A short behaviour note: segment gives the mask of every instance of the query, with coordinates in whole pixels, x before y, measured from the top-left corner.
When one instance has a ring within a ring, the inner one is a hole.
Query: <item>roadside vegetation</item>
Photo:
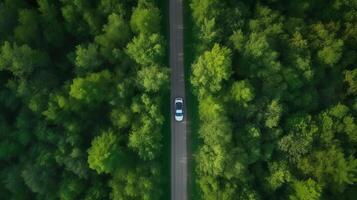
[[[280,199],[284,200],[355,199],[357,192],[357,161],[356,157],[357,135],[356,115],[357,111],[357,1],[353,0],[316,1],[298,0],[283,1],[279,0],[242,1],[228,0],[189,0],[193,23],[192,34],[194,38],[194,57],[190,72],[190,84],[198,101],[199,129],[194,134],[198,134],[200,141],[194,155],[195,182],[199,190],[199,197],[203,200],[237,200]]]
[[[156,0],[100,0],[96,1],[80,0],[71,1],[67,0],[54,1],[46,0],[5,0],[0,2],[0,175],[0,199],[77,200],[103,200],[107,199],[120,200],[147,200],[162,199],[168,193],[167,180],[169,174],[164,163],[168,160],[163,150],[169,140],[165,140],[169,122],[162,110],[169,105],[167,97],[169,87],[169,71],[167,66],[167,40],[162,30],[162,13]]]

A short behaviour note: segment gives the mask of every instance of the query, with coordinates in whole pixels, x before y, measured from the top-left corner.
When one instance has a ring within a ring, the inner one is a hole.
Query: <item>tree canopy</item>
[[[188,28],[186,29],[187,51],[193,55],[188,56],[190,86],[194,99],[190,106],[199,119],[191,119],[194,161],[193,166],[194,179],[193,190],[195,199],[223,199],[227,200],[240,199],[328,199],[354,199],[356,195],[356,67],[356,1],[284,1],[278,0],[264,1],[189,0],[190,14]]]
[[[169,104],[166,98],[169,82],[169,72],[166,59],[166,34],[161,28],[163,20],[160,2],[148,0],[102,0],[90,1],[84,0],[66,1],[36,0],[32,1],[18,0],[0,0],[0,178],[0,199],[74,200],[137,199],[166,199],[168,191],[167,183],[169,179],[167,155],[162,152],[170,140],[164,138],[169,121],[163,113],[162,107]]]

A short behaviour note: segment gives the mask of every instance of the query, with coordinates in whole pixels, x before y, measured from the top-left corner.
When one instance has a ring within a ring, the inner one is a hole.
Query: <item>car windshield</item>
[[[183,104],[179,102],[177,103],[176,104],[176,110],[182,110]]]
[[[183,116],[183,113],[176,113],[176,116]]]

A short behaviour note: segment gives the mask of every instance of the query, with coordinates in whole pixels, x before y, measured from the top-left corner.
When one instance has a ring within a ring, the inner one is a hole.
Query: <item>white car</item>
[[[175,98],[175,120],[181,122],[179,121],[183,121],[183,115],[184,117],[183,108],[183,99],[181,98]]]

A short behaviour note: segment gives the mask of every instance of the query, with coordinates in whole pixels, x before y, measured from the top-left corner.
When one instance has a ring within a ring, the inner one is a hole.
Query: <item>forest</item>
[[[148,200],[163,199],[169,177],[164,170],[164,128],[167,121],[163,112],[169,92],[169,69],[166,63],[167,48],[161,8],[158,0],[0,0],[0,188],[0,199],[9,200],[53,200],[57,199],[64,200]]]
[[[192,135],[198,134],[197,148],[193,151],[195,163],[193,167],[194,187],[198,188],[194,199],[211,200],[257,200],[261,199],[278,200],[351,200],[357,197],[357,127],[356,123],[357,103],[357,0],[254,0],[189,0],[187,4],[186,19],[191,27],[186,30],[186,43],[194,49],[191,66],[186,66],[189,71],[189,83],[197,100],[199,127]]]
[[[167,166],[169,123],[168,114],[170,73],[167,62],[168,52],[167,22],[165,17],[167,0],[0,0],[0,199],[9,200],[157,200],[168,199],[170,177]],[[193,200],[354,200],[357,195],[357,21],[357,0],[185,0],[185,42],[193,51],[185,54],[187,82],[195,99],[190,107],[197,107],[197,118],[192,120],[198,128],[192,132],[193,148],[192,183]]]

